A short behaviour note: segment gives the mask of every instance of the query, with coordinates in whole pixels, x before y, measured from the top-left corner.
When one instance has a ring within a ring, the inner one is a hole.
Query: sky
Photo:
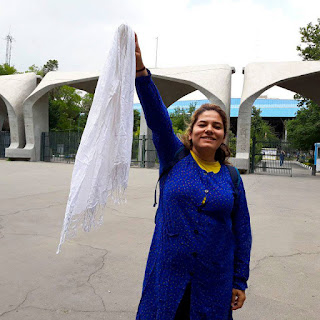
[[[320,16],[320,0],[160,0],[37,0],[0,0],[0,63],[5,63],[6,43],[5,38],[10,31],[13,38],[11,63],[19,71],[25,71],[33,64],[41,66],[51,59],[59,60],[59,71],[100,71],[107,57],[115,31],[120,24],[127,23],[138,35],[145,65],[150,68],[155,67],[156,55],[156,38],[158,38],[157,68],[163,68],[215,64],[228,64],[236,68],[236,72],[232,77],[232,87],[231,96],[236,99],[241,97],[243,81],[242,68],[251,62],[301,61],[295,46],[300,44],[299,28],[304,27],[310,22],[315,24]],[[294,93],[276,87],[264,92],[271,98],[292,98]],[[203,95],[197,92],[184,97],[184,99],[202,99]]]

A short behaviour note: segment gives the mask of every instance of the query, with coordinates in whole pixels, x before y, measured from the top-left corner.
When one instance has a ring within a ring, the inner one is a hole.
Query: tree
[[[42,69],[43,75],[44,77],[48,72],[53,71],[57,71],[58,69],[58,61],[56,60],[48,60],[46,64],[44,65]]]
[[[78,94],[77,89],[67,86],[62,86],[52,90],[49,94],[49,131],[58,131],[77,130],[84,127],[87,117],[79,117],[81,112],[87,113],[83,106],[83,102],[90,109],[89,103],[90,97],[86,95],[84,97],[84,101],[82,101],[82,97]],[[58,70],[58,60],[49,60],[40,68],[34,64],[28,68],[27,72],[33,72],[44,77],[49,72]]]
[[[270,141],[271,140],[277,140],[273,127],[266,121],[262,119],[261,114],[262,111],[254,106],[252,108],[251,129],[251,136],[252,138],[256,138],[256,140],[262,140],[266,139]]]
[[[27,71],[24,72],[27,73],[37,73],[35,74],[40,75],[42,76],[43,74],[42,69],[37,66],[34,63],[33,65],[29,67]]]
[[[228,145],[231,153],[231,157],[235,157],[236,155],[236,142],[237,142],[235,134],[230,130],[229,129],[228,141]]]
[[[134,118],[133,131],[135,135],[135,136],[139,136],[140,130],[140,112],[138,110],[134,109]]]
[[[1,65],[0,66],[0,75],[9,75],[17,73],[17,71],[14,66],[11,66],[5,63]]]
[[[306,27],[304,27],[300,28],[301,40],[301,45],[297,46],[297,51],[299,52],[299,56],[302,57],[303,61],[309,61],[320,60],[320,18],[318,18],[318,24],[313,25],[311,21]]]
[[[84,112],[89,113],[89,111],[90,111],[93,100],[94,95],[90,93],[86,93],[82,98],[81,104],[83,111]]]
[[[292,142],[296,148],[303,150],[310,150],[314,148],[314,143],[320,141],[320,107],[315,102],[309,101],[298,110],[296,118],[287,122],[288,140]]]
[[[57,60],[48,60],[43,66],[42,68],[41,68],[34,64],[28,68],[28,70],[24,72],[26,73],[33,72],[43,77],[49,72],[52,71],[57,71],[58,69],[59,64]]]
[[[196,103],[190,103],[188,109],[186,110],[183,108],[179,107],[175,108],[173,112],[170,115],[174,131],[177,135],[177,133],[182,134],[186,129],[191,119],[191,117],[196,108]]]
[[[318,19],[318,24],[313,25],[311,21],[306,27],[300,28],[301,44],[296,47],[297,51],[299,52],[299,56],[302,57],[302,61],[313,61],[320,60],[320,19]],[[304,97],[299,94],[295,94],[294,98],[299,101],[298,106],[300,107],[310,101],[308,98]]]
[[[62,86],[56,90],[50,95],[49,102],[49,127],[51,131],[58,131],[77,130],[79,122],[80,121],[79,116],[83,111],[81,104],[82,97],[78,94],[76,89],[68,86]]]
[[[307,98],[297,94],[294,97],[299,101],[298,105],[300,108],[297,113],[296,118],[287,122],[288,139],[294,144],[296,148],[304,150],[309,150],[314,148],[314,143],[320,141],[320,107],[314,102]],[[320,60],[320,20],[319,18],[314,26],[311,21],[306,27],[300,28],[301,40],[301,45],[297,46],[297,50],[304,61],[309,61]]]

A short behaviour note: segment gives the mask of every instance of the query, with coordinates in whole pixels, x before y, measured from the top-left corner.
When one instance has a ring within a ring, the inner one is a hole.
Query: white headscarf
[[[103,209],[110,197],[118,204],[123,197],[124,191],[127,187],[131,156],[133,129],[133,106],[135,71],[135,36],[133,30],[128,25],[121,25],[116,32],[112,47],[98,81],[93,101],[87,122],[75,160],[70,190],[60,241],[57,252],[58,253],[66,238],[72,238],[76,233],[77,229],[81,227],[85,231],[90,231],[91,228],[101,226],[103,219]]]

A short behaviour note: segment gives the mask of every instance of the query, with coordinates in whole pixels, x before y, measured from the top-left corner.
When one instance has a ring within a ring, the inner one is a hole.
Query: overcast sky
[[[5,38],[9,31],[14,38],[11,61],[18,71],[24,71],[34,64],[41,66],[49,59],[59,60],[59,71],[99,71],[105,61],[116,28],[122,23],[127,23],[137,32],[145,64],[151,68],[155,66],[156,46],[156,37],[158,37],[158,67],[162,68],[182,66],[226,63],[236,68],[232,84],[232,97],[237,98],[241,97],[243,78],[242,69],[247,63],[262,61],[301,61],[295,48],[300,42],[299,28],[305,26],[310,22],[316,23],[320,13],[320,0],[156,0],[0,0],[0,64],[5,62],[6,43]],[[270,89],[267,93],[269,97],[284,98],[292,98],[293,94],[282,89]],[[193,94],[192,98],[201,98],[200,94]]]

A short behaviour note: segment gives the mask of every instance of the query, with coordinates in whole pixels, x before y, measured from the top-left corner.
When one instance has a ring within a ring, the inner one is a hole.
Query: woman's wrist
[[[145,76],[149,75],[148,74],[146,67],[143,65],[141,66],[136,68],[136,77]]]
[[[141,72],[147,69],[146,68],[145,66],[142,67],[136,70],[136,72]]]

